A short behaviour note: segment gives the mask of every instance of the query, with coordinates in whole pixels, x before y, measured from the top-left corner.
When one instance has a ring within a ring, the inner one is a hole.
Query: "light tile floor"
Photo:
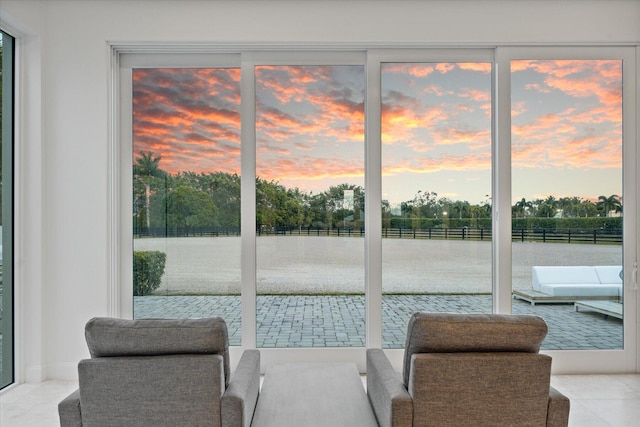
[[[640,425],[640,375],[554,375],[551,384],[571,399],[570,427],[628,427]],[[76,382],[64,381],[48,381],[40,384],[22,384],[0,394],[0,427],[44,427],[59,426],[57,411],[57,403],[78,387]]]

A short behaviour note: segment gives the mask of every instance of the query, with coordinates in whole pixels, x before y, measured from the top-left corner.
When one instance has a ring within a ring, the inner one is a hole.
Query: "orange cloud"
[[[272,67],[259,67],[256,74],[256,126],[258,155],[257,164],[257,175],[264,179],[278,181],[286,185],[308,189],[318,185],[311,183],[324,179],[363,178],[364,168],[364,67],[318,67],[276,66]]]
[[[517,114],[511,113],[517,119],[512,126],[512,161],[515,168],[568,169],[584,169],[621,168],[622,85],[621,61],[546,61],[513,61],[511,71],[535,71],[542,83],[528,83],[523,88],[536,92],[538,96],[516,100],[521,109]],[[541,104],[548,113],[541,115],[531,115]],[[564,105],[563,109],[553,112],[557,105]]]
[[[456,64],[452,63],[439,63],[435,65],[435,69],[442,74],[445,74],[455,69],[456,68]]]
[[[438,128],[433,134],[434,143],[437,145],[452,145],[463,144],[468,148],[473,150],[480,149],[485,149],[491,146],[491,129],[477,130],[466,130],[450,128]]]
[[[597,97],[601,103],[615,107],[621,103],[621,94],[620,87],[622,79],[622,61],[617,60],[520,60],[511,62],[512,72],[519,72],[529,70],[535,71],[544,77],[545,86],[538,84],[530,84],[525,87],[529,89],[547,93],[553,88],[574,97]]]
[[[469,88],[463,88],[458,95],[462,98],[468,98],[474,101],[479,102],[491,102],[491,95],[490,91],[484,90],[480,90]]]
[[[518,136],[514,139],[512,147],[512,161],[515,168],[539,168],[543,169],[556,168],[560,169],[565,168],[593,169],[610,168],[621,168],[621,130],[609,131],[603,134],[595,133],[580,135],[570,131],[565,132],[557,131],[555,127],[547,129],[543,132],[528,133],[529,128],[518,128]],[[572,128],[567,125],[566,129]]]
[[[239,69],[136,69],[133,73],[133,151],[136,159],[140,152],[152,151],[156,155],[161,156],[160,168],[171,173],[188,170],[199,172],[222,170],[232,173],[239,173],[240,137],[240,123],[239,106],[240,96],[239,83],[240,73]]]
[[[457,67],[461,70],[470,71],[475,71],[487,74],[487,73],[491,73],[492,69],[492,64],[489,62],[484,63],[482,62],[475,62],[471,63],[456,63]]]
[[[335,74],[340,72],[339,67],[300,67],[278,66],[276,67],[258,67],[256,76],[258,89],[257,96],[259,101],[256,110],[256,126],[259,142],[276,141],[281,144],[289,144],[295,147],[300,143],[306,151],[321,141],[334,141],[340,143],[356,142],[361,144],[364,140],[364,93],[355,93],[351,87],[337,83]],[[360,66],[358,72],[364,72]],[[295,85],[295,91],[290,88]]]
[[[383,167],[383,176],[391,176],[401,174],[427,174],[445,171],[467,171],[490,170],[491,166],[491,152],[488,150],[481,153],[474,154],[460,155],[449,154],[436,157],[424,157],[412,159],[406,159],[398,161],[385,160]]]
[[[413,77],[419,78],[423,78],[428,76],[434,72],[436,68],[432,65],[418,64],[396,64],[397,68],[390,70],[385,67],[383,71],[388,72],[388,71],[395,72],[406,73]]]
[[[299,157],[289,157],[272,159],[266,164],[258,162],[256,171],[258,176],[262,179],[296,183],[292,186],[299,187],[304,187],[300,181],[315,181],[330,178],[362,178],[364,175],[364,164],[362,159],[356,160],[350,160],[338,158],[319,158],[312,156],[303,156]]]

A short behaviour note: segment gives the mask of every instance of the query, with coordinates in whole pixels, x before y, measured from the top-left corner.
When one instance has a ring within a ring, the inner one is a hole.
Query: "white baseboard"
[[[47,370],[47,374],[45,380],[53,380],[74,381],[78,381],[78,367],[77,363],[59,363],[61,364],[50,365]]]
[[[44,379],[43,369],[41,365],[34,366],[29,366],[25,367],[24,374],[23,382],[28,383],[41,383]]]

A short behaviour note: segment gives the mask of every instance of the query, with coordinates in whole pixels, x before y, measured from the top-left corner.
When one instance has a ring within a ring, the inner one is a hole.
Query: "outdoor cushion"
[[[403,375],[404,385],[408,384],[412,356],[417,353],[492,352],[490,351],[537,353],[547,333],[548,328],[544,320],[538,316],[524,315],[470,314],[465,315],[448,313],[415,313],[409,320],[405,349],[403,368]]]
[[[615,284],[622,285],[622,278],[620,277],[622,270],[622,266],[595,266],[594,268],[599,278],[601,284]]]
[[[621,295],[621,285],[605,284],[570,284],[558,283],[556,284],[545,284],[540,286],[540,292],[555,296],[570,296],[577,297],[604,296],[617,297]]]
[[[594,268],[589,266],[534,266],[532,269],[532,288],[541,292],[541,286],[545,284],[601,284],[600,280]]]

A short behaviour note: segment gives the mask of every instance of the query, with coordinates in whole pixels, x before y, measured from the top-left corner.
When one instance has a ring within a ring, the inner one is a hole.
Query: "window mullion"
[[[492,241],[492,264],[493,310],[497,313],[511,313],[511,288],[512,284],[511,245],[511,121],[510,60],[498,49],[496,53],[496,65],[494,69],[494,78],[492,102],[493,113],[492,148],[493,152],[492,159],[492,217],[493,231],[494,235]]]
[[[367,82],[365,98],[365,187],[366,191],[365,206],[366,217],[365,226],[365,263],[366,339],[367,347],[382,348],[382,252],[381,231],[382,227],[381,208],[381,82],[380,66],[381,62],[377,55],[372,54],[367,56]]]
[[[242,328],[242,344],[244,348],[256,348],[256,230],[255,226],[256,206],[256,141],[255,84],[254,63],[243,61],[241,67],[241,184],[241,284]]]

